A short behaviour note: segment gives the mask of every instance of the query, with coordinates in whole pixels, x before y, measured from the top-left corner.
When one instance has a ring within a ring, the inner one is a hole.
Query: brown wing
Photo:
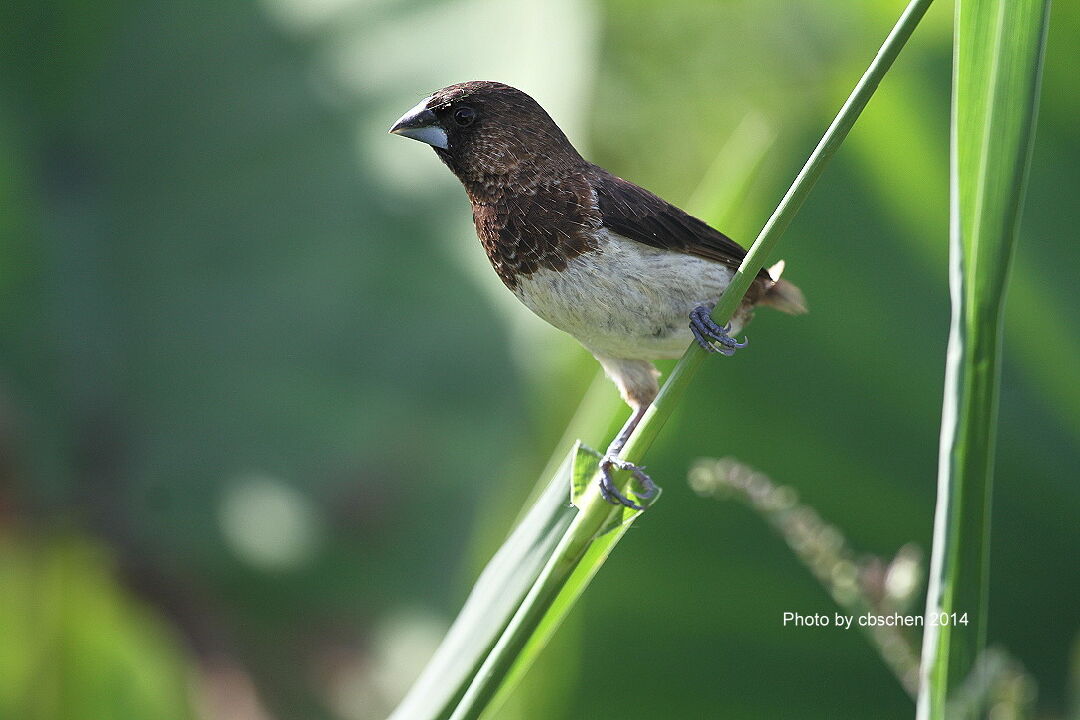
[[[738,268],[747,251],[727,236],[650,192],[594,165],[592,180],[605,227],[620,235],[653,247],[682,252],[726,265],[734,269]],[[769,277],[763,269],[759,276]]]

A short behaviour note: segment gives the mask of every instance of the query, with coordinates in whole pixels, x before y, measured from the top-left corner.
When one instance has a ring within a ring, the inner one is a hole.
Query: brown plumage
[[[526,189],[515,186],[502,187],[501,193],[489,200],[473,200],[473,218],[477,233],[492,265],[505,284],[512,290],[517,286],[518,276],[531,274],[541,269],[563,270],[570,259],[596,248],[595,232],[602,226],[602,219],[592,200],[590,188],[584,177],[579,173],[548,184],[542,184]]]
[[[596,356],[635,413],[604,456],[602,490],[607,499],[637,508],[613,486],[611,469],[630,469],[649,488],[648,477],[616,456],[657,392],[657,374],[651,360],[680,355],[692,339],[710,351],[728,355],[744,345],[730,337],[749,321],[754,304],[770,305],[790,313],[806,312],[801,291],[778,276],[783,264],[759,273],[728,328],[719,328],[708,316],[746,252],[724,234],[651,193],[583,159],[549,115],[528,95],[502,83],[475,81],[449,86],[424,99],[398,121],[390,131],[428,143],[463,185],[470,200],[477,234],[495,271],[520,300],[547,321],[573,335]]]

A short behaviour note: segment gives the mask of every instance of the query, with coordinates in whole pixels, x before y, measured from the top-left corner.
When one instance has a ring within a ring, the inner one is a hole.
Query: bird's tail
[[[801,290],[793,284],[780,278],[785,265],[783,259],[767,270],[773,284],[767,289],[759,304],[774,308],[783,312],[795,315],[808,313],[808,309],[805,298]]]

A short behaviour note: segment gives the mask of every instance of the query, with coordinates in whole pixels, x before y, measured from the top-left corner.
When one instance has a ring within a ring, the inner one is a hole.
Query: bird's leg
[[[643,510],[642,506],[630,500],[619,491],[612,477],[612,470],[629,471],[642,487],[642,492],[637,495],[646,500],[656,495],[657,487],[642,468],[619,457],[620,453],[630,436],[641,420],[650,404],[646,403],[633,408],[633,413],[609,446],[600,463],[601,476],[600,483],[600,491],[603,498],[611,504],[620,504],[636,510]]]
[[[690,321],[689,326],[696,341],[702,348],[709,352],[730,356],[734,354],[736,350],[748,346],[748,341],[739,342],[728,335],[731,329],[730,324],[723,326],[718,325],[711,317],[711,310],[705,305],[699,305],[691,311],[689,317]]]
[[[614,456],[621,452],[629,438],[643,417],[649,405],[645,404],[634,408],[632,414],[620,430],[607,449],[606,454]]]

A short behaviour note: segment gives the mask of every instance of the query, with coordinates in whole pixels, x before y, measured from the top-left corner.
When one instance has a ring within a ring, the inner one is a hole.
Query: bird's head
[[[564,134],[541,106],[527,94],[505,84],[486,81],[473,81],[445,87],[428,97],[406,112],[388,132],[427,143],[468,188],[473,185],[509,180],[529,174],[547,174],[583,162]]]

